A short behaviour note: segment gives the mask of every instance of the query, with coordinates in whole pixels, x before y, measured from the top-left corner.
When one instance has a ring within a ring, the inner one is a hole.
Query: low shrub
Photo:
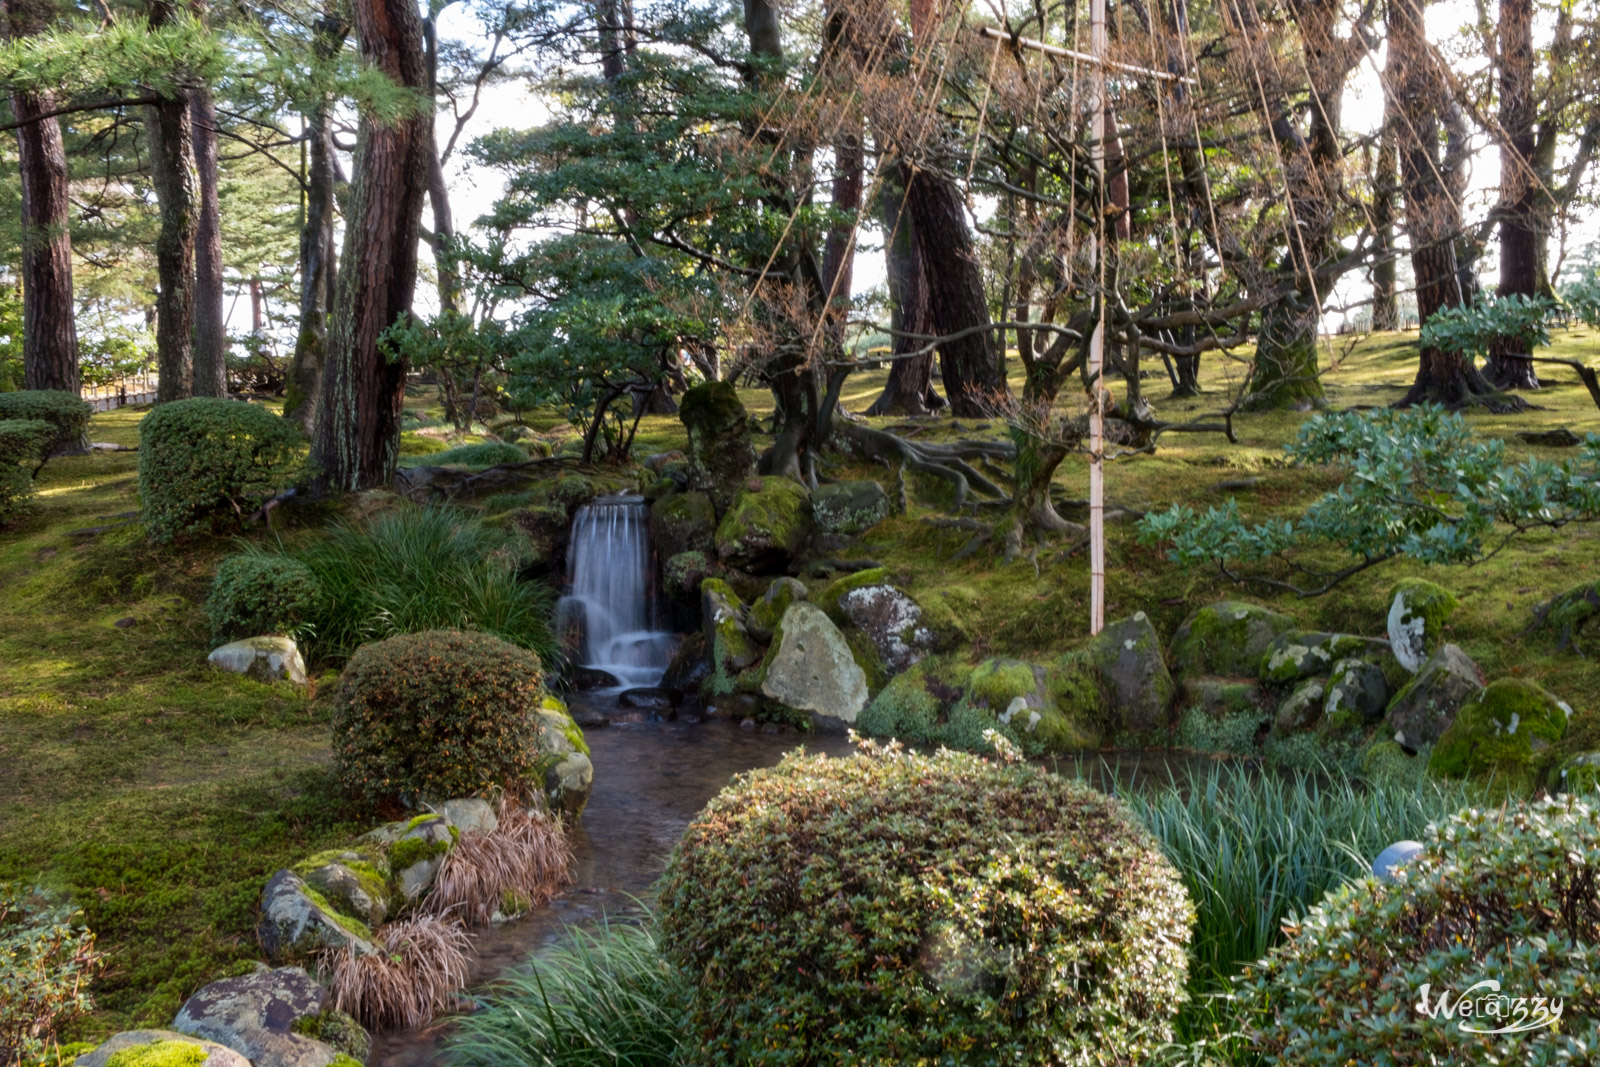
[[[427,914],[383,925],[374,933],[380,951],[361,955],[348,945],[325,956],[323,962],[336,1009],[346,1013],[371,1030],[414,1029],[427,1025],[436,1014],[450,1006],[465,984],[470,940],[459,922]]]
[[[101,967],[101,955],[96,951],[94,933],[75,923],[80,914],[16,883],[0,883],[0,1064],[37,1059],[56,1043],[61,1027],[92,1008],[88,986]]]
[[[217,398],[193,398],[160,405],[140,422],[138,478],[142,520],[151,539],[161,544],[192,533],[220,530],[236,524],[303,474],[302,444],[296,425],[256,405]]]
[[[315,635],[314,649],[319,658],[339,660],[349,657],[362,643],[401,634],[443,629],[480,631],[529,649],[553,669],[561,662],[550,624],[554,598],[542,583],[518,579],[524,545],[515,532],[487,527],[479,518],[446,508],[409,506],[374,518],[364,526],[336,526],[323,538],[287,554],[310,569],[322,594],[307,622]]]
[[[35,485],[35,474],[46,445],[54,431],[50,424],[42,420],[0,419],[0,524],[25,516],[32,508]]]
[[[564,945],[535,955],[526,971],[498,981],[477,998],[477,1011],[460,1019],[448,1044],[450,1061],[463,1067],[504,1067],[507,1063],[539,1067],[676,1067],[689,988],[679,971],[664,960],[651,927],[604,925],[595,933],[574,930]]]
[[[470,831],[462,834],[441,865],[431,891],[424,899],[424,910],[444,917],[455,916],[469,925],[486,925],[497,911],[510,915],[546,904],[569,880],[573,852],[558,821],[530,814],[522,805],[502,802],[498,814],[498,824],[492,833]]]
[[[692,989],[685,1039],[698,1061],[715,1064],[1076,1062],[1137,1063],[1167,1040],[1183,989],[1191,909],[1172,867],[1121,802],[1040,768],[944,750],[929,756],[865,742],[861,754],[844,760],[793,754],[776,767],[737,777],[691,824],[670,859],[660,890],[660,931],[666,954]]]
[[[1365,1063],[1432,1065],[1442,1063],[1545,1064],[1591,1062],[1600,1041],[1600,910],[1595,873],[1600,867],[1600,810],[1580,798],[1569,797],[1490,810],[1467,809],[1427,831],[1424,852],[1391,885],[1369,878],[1344,886],[1290,927],[1290,939],[1247,974],[1238,994],[1250,1009],[1257,1048],[1271,1061],[1311,1065]],[[1470,1015],[1455,1009],[1466,1002],[1475,1009]]]
[[[247,551],[224,559],[218,568],[205,607],[215,640],[221,642],[263,635],[296,635],[316,611],[320,592],[315,576],[305,565],[291,558],[259,551]]]
[[[391,638],[359,648],[340,677],[332,718],[335,767],[346,790],[373,804],[483,795],[501,787],[521,787],[538,755],[536,711],[542,698],[541,664],[537,655],[489,635],[456,631],[431,631]]]
[[[86,448],[88,443],[88,425],[92,410],[91,405],[72,392],[63,390],[25,390],[0,393],[0,420],[40,420],[49,424],[53,432],[42,446],[41,462],[47,456]]]

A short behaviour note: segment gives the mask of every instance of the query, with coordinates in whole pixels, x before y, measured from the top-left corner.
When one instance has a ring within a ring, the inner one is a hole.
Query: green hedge
[[[0,419],[0,523],[8,522],[27,514],[31,509],[35,489],[34,478],[35,469],[55,433],[54,427],[47,421],[35,419]]]
[[[92,410],[92,406],[72,392],[61,390],[24,390],[0,394],[0,420],[42,420],[50,424],[53,430],[52,436],[44,447],[44,456],[81,449],[87,446],[88,423]]]
[[[303,473],[302,442],[295,426],[264,408],[237,401],[215,398],[194,398],[160,405],[140,422],[139,485],[142,518],[151,540],[164,544],[187,534],[228,529],[292,483]]]
[[[263,635],[292,635],[309,620],[317,608],[321,588],[311,570],[293,558],[258,552],[247,552],[225,558],[219,566],[205,608],[216,641],[221,642]]]

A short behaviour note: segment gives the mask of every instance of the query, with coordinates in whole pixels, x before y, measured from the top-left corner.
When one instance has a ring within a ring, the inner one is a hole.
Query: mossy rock
[[[1306,678],[1326,675],[1336,661],[1365,652],[1368,646],[1362,638],[1352,635],[1296,630],[1280,634],[1271,641],[1259,660],[1259,676],[1266,684],[1286,686]]]
[[[973,670],[971,666],[949,656],[933,656],[922,661],[910,669],[892,677],[858,718],[857,729],[866,736],[896,738],[914,744],[944,743],[953,747],[948,736],[949,712],[961,699]]]
[[[966,736],[963,747],[982,751],[981,732],[984,724],[978,712],[993,717],[993,727],[1020,744],[1023,751],[1030,754],[1071,752],[1098,746],[1101,738],[1093,720],[1098,704],[1092,667],[1081,659],[1071,666],[1064,664],[1054,677],[1045,667],[1013,659],[999,658],[982,661],[971,673],[962,701],[950,712],[955,734]],[[1083,695],[1077,686],[1086,679],[1091,702],[1087,710],[1082,705],[1065,710],[1056,699],[1059,692],[1077,699]]]
[[[667,595],[676,600],[684,600],[698,597],[703,583],[708,578],[722,576],[723,569],[715,559],[700,551],[689,551],[679,553],[667,559],[663,569],[663,588]]]
[[[892,580],[888,568],[876,567],[865,569],[841,576],[828,583],[821,591],[812,595],[810,600],[824,610],[837,625],[845,626],[850,624],[850,619],[840,605],[841,597],[854,590],[888,583]]]
[[[1257,605],[1241,601],[1222,601],[1199,609],[1177,628],[1171,644],[1173,667],[1181,675],[1188,674],[1239,677],[1257,675],[1262,656],[1275,638],[1296,628],[1295,622],[1287,616]]]
[[[1322,712],[1325,720],[1330,726],[1340,729],[1365,726],[1382,718],[1389,702],[1388,683],[1382,668],[1365,660],[1351,657],[1338,661],[1329,672]]]
[[[823,611],[806,601],[793,600],[774,629],[763,663],[751,673],[750,684],[773,703],[810,715],[815,726],[825,729],[852,728],[870,700],[868,680],[846,638]]]
[[[594,771],[589,749],[581,728],[571,716],[564,702],[547,693],[536,711],[539,755],[531,770],[531,781],[540,788],[548,809],[570,821],[580,817],[592,790]]]
[[[764,651],[748,633],[743,622],[744,604],[728,583],[718,578],[708,578],[701,585],[702,614],[710,668],[710,674],[702,686],[702,693],[708,698],[733,693],[737,688],[736,679],[741,672],[761,661]]]
[[[818,487],[812,498],[814,516],[818,527],[825,532],[852,535],[862,533],[890,516],[893,510],[891,501],[881,485],[875,481],[855,481],[826,484]]]
[[[903,671],[937,649],[949,645],[927,621],[926,614],[918,602],[905,592],[885,582],[870,584],[855,583],[833,599],[836,611],[831,617],[843,617],[848,624],[847,633],[860,633],[873,646],[875,657],[892,673]]]
[[[390,867],[387,859],[379,849],[368,847],[360,850],[336,849],[317,853],[291,868],[309,887],[317,892],[342,914],[358,919],[368,927],[377,927],[388,917],[390,907],[389,890]]]
[[[529,565],[548,571],[560,570],[564,565],[570,538],[571,518],[567,510],[560,505],[548,503],[516,508],[507,514],[507,522],[526,535],[526,550]]]
[[[1537,684],[1517,679],[1500,679],[1487,686],[1477,699],[1463,706],[1434,749],[1428,763],[1431,773],[1450,778],[1476,777],[1491,773],[1512,787],[1525,789],[1532,784],[1531,762],[1532,758],[1563,738],[1571,712],[1570,707]]]
[[[1457,645],[1446,644],[1392,697],[1386,712],[1388,726],[1400,735],[1408,747],[1417,748],[1436,743],[1454,720],[1461,707],[1478,697],[1484,686],[1483,672]]]
[[[802,553],[813,532],[812,508],[809,493],[804,486],[788,478],[767,476],[751,479],[733,500],[714,533],[718,558],[727,565],[757,573],[770,573],[781,570]]]
[[[1359,767],[1362,774],[1371,781],[1382,784],[1414,782],[1420,778],[1427,765],[1426,757],[1410,752],[1398,742],[1391,739],[1376,739],[1361,752]]]
[[[748,415],[732,382],[707,382],[687,390],[680,401],[679,416],[688,434],[688,488],[709,493],[719,515],[727,511],[746,480],[756,474],[756,456],[749,432]]]
[[[1447,590],[1433,582],[1412,578],[1397,583],[1390,595],[1391,606],[1387,618],[1387,630],[1392,653],[1406,670],[1415,674],[1444,643],[1444,624],[1459,605],[1457,598]]]
[[[1590,794],[1600,791],[1600,752],[1592,751],[1571,756],[1550,771],[1546,785],[1551,792],[1563,792],[1577,794]]]
[[[76,1067],[250,1067],[250,1061],[239,1053],[218,1043],[167,1030],[134,1030],[115,1034],[93,1050],[76,1057]]]
[[[774,580],[763,595],[751,604],[746,614],[745,623],[747,631],[757,641],[770,642],[784,614],[795,601],[808,599],[808,592],[804,584],[793,578],[781,577]]]
[[[1326,689],[1323,681],[1316,679],[1308,679],[1301,682],[1281,704],[1274,718],[1274,731],[1281,736],[1302,732],[1315,727],[1321,719]]]
[[[686,492],[660,497],[652,506],[652,531],[660,558],[667,559],[680,553],[692,551],[706,553],[714,553],[714,537],[717,524],[714,507],[710,495],[704,492]]]
[[[1579,633],[1600,610],[1600,581],[1584,583],[1566,590],[1538,608],[1536,612],[1536,622],[1543,628],[1553,629],[1557,633],[1558,650],[1582,651],[1578,639]]]
[[[268,958],[278,962],[306,959],[325,951],[349,947],[362,954],[374,951],[372,930],[358,919],[341,913],[334,905],[292,871],[281,869],[269,879],[262,895],[256,936]]]
[[[1139,744],[1165,743],[1171,727],[1171,714],[1176,688],[1167,668],[1159,636],[1145,612],[1136,612],[1131,616],[1108,624],[1102,632],[1089,640],[1082,649],[1095,666],[1110,715],[1114,742]]]
[[[1260,683],[1252,679],[1234,677],[1186,676],[1179,679],[1179,705],[1185,708],[1199,708],[1211,717],[1218,719],[1241,715],[1255,715],[1259,721],[1266,718],[1267,699]]]

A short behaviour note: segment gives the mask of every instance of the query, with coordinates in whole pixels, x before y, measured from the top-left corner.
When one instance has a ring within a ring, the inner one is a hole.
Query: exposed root
[[[1000,500],[1009,500],[1009,494],[991,479],[977,470],[967,461],[992,459],[1015,460],[1015,447],[1009,443],[988,441],[926,442],[913,443],[897,435],[855,423],[841,422],[835,431],[859,453],[887,464],[898,463],[907,469],[942,479],[953,487],[956,508],[964,506],[971,491]]]

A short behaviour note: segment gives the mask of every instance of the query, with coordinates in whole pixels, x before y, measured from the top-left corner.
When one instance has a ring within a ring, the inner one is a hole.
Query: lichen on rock
[[[755,573],[769,573],[782,569],[802,552],[814,529],[810,495],[804,486],[788,478],[769,476],[750,479],[734,498],[717,527],[714,538],[718,557],[726,565]]]
[[[1172,640],[1172,662],[1177,673],[1237,677],[1256,676],[1262,656],[1274,638],[1297,627],[1292,619],[1269,609],[1243,601],[1223,601],[1200,608],[1179,626]]]
[[[1444,623],[1458,606],[1458,599],[1447,590],[1435,583],[1419,579],[1407,579],[1398,583],[1391,592],[1391,604],[1387,619],[1387,631],[1393,655],[1406,670],[1415,674],[1444,643]]]
[[[1367,642],[1353,635],[1296,630],[1280,634],[1271,641],[1260,659],[1259,676],[1267,684],[1286,685],[1311,677],[1326,675],[1335,662],[1346,657],[1358,655],[1366,650]]]

